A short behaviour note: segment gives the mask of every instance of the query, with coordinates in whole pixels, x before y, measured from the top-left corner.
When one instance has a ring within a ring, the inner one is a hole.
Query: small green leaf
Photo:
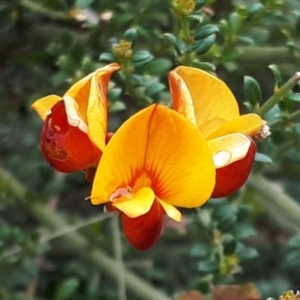
[[[296,123],[298,124],[294,124],[293,128],[293,132],[294,131],[296,135],[300,136],[300,123]]]
[[[170,70],[173,64],[172,63],[170,60],[163,58],[159,58],[161,59],[156,59],[152,60],[148,65],[147,63],[146,72],[149,74],[154,76],[159,75],[163,75],[167,74]]]
[[[76,278],[72,278],[65,280],[60,286],[56,294],[55,300],[65,300],[70,299],[71,296],[73,296],[79,286],[79,280]]]
[[[272,72],[275,78],[276,82],[276,86],[277,88],[281,87],[282,82],[281,77],[281,72],[278,66],[274,64],[269,65],[268,67]]]
[[[193,15],[188,15],[186,18],[187,20],[192,21],[196,21],[201,23],[203,20],[203,16],[198,14],[191,14]]]
[[[191,249],[190,251],[190,255],[193,257],[201,258],[205,257],[209,255],[211,251],[211,246],[207,244],[202,242],[197,242],[199,243],[194,244]]]
[[[234,254],[236,250],[237,244],[236,240],[230,235],[225,235],[223,238],[223,242],[222,240],[224,250],[223,251],[225,255],[230,255]]]
[[[205,62],[201,62],[194,60],[193,62],[193,66],[200,69],[207,71],[215,71],[216,69],[215,65],[214,65],[210,63]]]
[[[145,95],[148,97],[153,97],[157,94],[165,89],[165,85],[158,82],[154,82],[148,86],[145,90]]]
[[[103,53],[99,56],[99,60],[105,62],[111,62],[115,60],[115,56],[113,54],[109,53]]]
[[[296,102],[300,102],[300,93],[289,93],[285,98],[286,100],[290,100]]]
[[[134,52],[134,54],[132,56],[132,61],[135,63],[145,62],[150,61],[148,60],[153,58],[153,56],[146,50],[141,50]]]
[[[238,41],[247,45],[253,46],[254,44],[254,40],[251,38],[242,36],[238,36],[237,39]]]
[[[258,251],[254,248],[245,246],[240,243],[239,242],[239,246],[236,252],[236,253],[241,260],[246,260],[255,258],[260,255],[259,254]]]
[[[215,42],[216,38],[216,37],[214,34],[209,36],[194,43],[193,48],[196,54],[200,55],[204,54],[212,47]]]
[[[249,76],[245,76],[244,79],[244,93],[247,100],[248,101],[254,106],[262,101],[262,94],[261,89],[257,81],[253,78]]]
[[[199,40],[211,35],[217,32],[219,32],[219,28],[215,25],[211,24],[209,24],[202,26],[200,29],[195,32],[194,37],[195,40]]]
[[[204,273],[214,273],[218,271],[219,270],[219,266],[217,262],[212,260],[209,260],[205,261],[199,262],[198,269],[199,272]]]
[[[292,248],[299,248],[300,250],[300,234],[298,234],[294,236],[288,241],[288,246]]]
[[[293,266],[293,267],[297,266],[297,268],[300,264],[300,252],[299,250],[295,250],[288,253],[289,254],[285,257],[284,264],[285,266],[289,267]]]
[[[273,163],[272,159],[268,156],[264,154],[260,153],[257,153],[256,152],[255,157],[254,161],[260,163],[266,164],[268,165],[272,165]]]
[[[252,3],[254,4],[250,5],[251,6],[247,9],[249,14],[254,14],[263,8],[263,5],[260,3]]]
[[[178,55],[180,56],[184,54],[187,48],[186,44],[181,40],[174,36],[173,34],[169,33],[165,33],[164,36],[166,36],[170,42],[171,42],[174,47],[177,54]]]
[[[132,28],[128,29],[125,33],[124,32],[123,39],[129,41],[133,43],[136,41],[138,34],[137,30],[135,29],[137,28]]]
[[[118,112],[126,109],[126,105],[122,102],[121,101],[117,101],[113,103],[109,106],[109,111],[112,112]]]
[[[251,236],[255,236],[257,234],[255,230],[251,224],[247,223],[238,223],[236,227],[234,228],[233,232],[233,236],[234,236],[236,240],[241,240],[247,238]]]

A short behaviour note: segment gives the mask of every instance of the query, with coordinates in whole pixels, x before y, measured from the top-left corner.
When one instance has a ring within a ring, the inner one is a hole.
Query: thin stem
[[[272,122],[268,122],[268,125],[273,128],[281,125],[285,123],[287,123],[298,119],[299,117],[300,119],[300,109],[290,114]]]
[[[12,194],[24,207],[30,214],[42,224],[51,230],[56,231],[69,226],[62,217],[54,212],[49,210],[46,206],[36,201],[32,201],[29,197],[27,189],[8,172],[0,167],[0,180],[5,181],[7,186]],[[86,237],[75,231],[63,236],[62,237],[65,245],[71,250],[79,255],[92,264],[92,265],[113,278],[118,278],[118,272],[119,270],[118,265],[115,261],[98,249],[94,250],[89,247],[89,242]],[[125,269],[124,270],[124,279],[127,287],[141,300],[172,300],[160,292],[143,280]]]
[[[272,96],[261,106],[257,113],[261,116],[263,117],[270,109],[281,101],[288,93],[298,82],[300,79],[300,72],[296,72],[282,87],[278,88]]]
[[[20,3],[22,6],[34,12],[48,17],[52,19],[65,21],[69,19],[67,13],[59,12],[55,12],[48,9],[40,5],[30,1],[31,0],[21,0]]]
[[[190,24],[188,19],[184,17],[182,17],[181,21],[181,25],[183,37],[183,41],[188,44],[190,44],[190,37],[191,39],[190,32]],[[186,52],[184,58],[184,64],[188,66],[191,66],[192,64],[192,55],[190,52]]]
[[[124,267],[122,253],[122,249],[121,238],[118,221],[118,217],[115,213],[111,221],[112,223],[113,234],[114,246],[116,262],[118,263],[118,270],[119,268],[118,275],[118,284],[119,300],[126,300],[126,286],[124,278],[124,271],[123,273]]]
[[[296,232],[300,230],[300,206],[290,197],[276,184],[269,181],[263,176],[259,174],[252,174],[249,179],[248,182],[251,187],[263,197],[259,197],[259,203],[261,203],[265,206],[267,213],[268,210],[275,211],[275,216],[280,214],[280,222],[285,219],[289,226],[289,228],[293,228]],[[264,199],[266,199],[267,204],[263,204]]]

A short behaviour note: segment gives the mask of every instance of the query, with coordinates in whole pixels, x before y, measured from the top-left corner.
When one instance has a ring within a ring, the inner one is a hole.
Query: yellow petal
[[[47,114],[51,109],[58,101],[62,100],[62,97],[60,97],[56,95],[48,95],[50,96],[46,96],[35,101],[31,106],[38,114],[43,121],[46,119]]]
[[[217,138],[208,141],[208,144],[212,153],[215,167],[220,168],[224,167],[236,161],[243,159],[247,154],[251,144],[251,140],[243,134],[239,133],[234,134],[230,134]]]
[[[181,222],[182,216],[179,210],[177,209],[172,205],[165,202],[161,200],[159,200],[159,201],[163,208],[165,212],[168,216],[169,217],[174,220],[178,222]]]
[[[107,202],[110,196],[118,189],[124,187],[134,187],[136,181],[152,188],[155,194],[159,199],[175,206],[190,207],[195,207],[203,204],[210,196],[215,183],[215,170],[209,148],[203,136],[193,124],[179,114],[163,106],[153,105],[136,114],[123,124],[114,135],[105,149],[99,164],[94,181],[91,198],[93,204],[99,204]]]
[[[108,90],[108,86],[110,78],[113,72],[118,71],[120,67],[117,63],[113,63],[97,70],[92,77],[91,82],[88,105],[87,110],[87,121],[89,129],[89,136],[96,146],[102,151],[104,150],[107,131],[107,124],[108,102],[107,96]]]
[[[126,196],[119,198],[114,201],[112,205],[125,214],[129,217],[131,218],[135,218],[145,214],[149,211],[155,199],[155,197],[154,193],[151,188],[147,187],[145,187],[140,189],[134,194],[130,194],[130,197]]]
[[[194,68],[184,66],[180,66],[169,73],[169,81],[173,103],[173,108],[191,120],[192,107],[191,109],[192,104],[198,127],[205,136],[209,135],[218,127],[230,120],[239,116],[239,112],[238,105],[231,91],[224,82],[209,74],[201,70]],[[186,90],[189,91],[190,96],[189,97]]]
[[[260,131],[264,125],[264,120],[262,120],[260,116],[256,114],[246,114],[248,115],[243,115],[232,120],[226,123],[213,132],[209,135],[208,134],[207,139],[211,139],[232,133],[242,133],[249,136],[252,136],[260,132]]]

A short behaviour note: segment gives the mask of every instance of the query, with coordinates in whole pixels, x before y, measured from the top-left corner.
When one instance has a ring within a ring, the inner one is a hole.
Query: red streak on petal
[[[250,147],[246,156],[242,159],[231,164],[227,166],[216,170],[216,184],[213,192],[211,197],[215,198],[219,198],[228,196],[232,194],[242,187],[242,185],[246,182],[248,178],[254,161],[256,150],[256,145],[254,141],[249,137],[251,143]]]
[[[155,200],[149,212],[139,217],[135,218],[130,218],[124,214],[125,213],[120,212],[123,226],[123,230],[130,244],[140,251],[145,251],[152,247],[157,241],[161,233],[162,225],[162,217],[164,212],[161,206],[157,200]]]
[[[42,152],[47,162],[56,170],[62,172],[73,172],[85,169],[89,167],[96,166],[98,163],[102,152],[91,142],[87,134],[75,127],[69,125],[67,119],[64,102],[60,101],[55,104],[51,110],[51,114],[48,115],[43,126],[40,143]]]

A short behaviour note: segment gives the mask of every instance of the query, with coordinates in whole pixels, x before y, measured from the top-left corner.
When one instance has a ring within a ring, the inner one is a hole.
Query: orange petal
[[[160,105],[153,105],[136,114],[123,124],[110,140],[104,152],[96,173],[91,198],[93,204],[99,204],[107,202],[112,194],[118,189],[123,187],[140,188],[144,186],[150,187],[158,198],[174,206],[193,207],[202,205],[210,196],[215,183],[215,170],[209,148],[203,136],[193,124],[176,112]],[[137,181],[139,186],[135,186]]]
[[[252,136],[260,132],[260,131],[263,127],[265,122],[261,118],[259,115],[255,114],[247,114],[236,118],[224,124],[216,130],[207,136],[207,139],[211,139],[232,133],[238,133],[236,132],[242,133],[249,136]]]
[[[155,196],[153,191],[148,187],[143,187],[133,194],[131,194],[127,197],[128,196],[121,197],[115,200],[112,205],[125,214],[129,217],[131,218],[135,218],[145,214],[149,211],[155,199]]]
[[[191,115],[194,110],[195,117],[198,127],[205,136],[209,135],[218,127],[230,120],[239,116],[239,112],[238,105],[231,91],[224,82],[209,74],[201,70],[194,68],[184,66],[180,66],[169,73],[169,82],[173,104],[173,108],[190,119],[192,119]]]
[[[92,77],[91,83],[88,103],[87,110],[87,121],[89,129],[89,135],[90,139],[94,142],[101,151],[103,151],[106,143],[107,125],[108,101],[107,97],[109,81],[112,73],[120,69],[120,65],[113,63],[97,70]]]
[[[234,162],[244,158],[247,154],[251,144],[251,142],[249,138],[243,134],[239,133],[230,134],[217,138],[208,141],[209,147],[213,156],[214,164],[216,168],[221,168],[226,166]]]
[[[165,212],[170,218],[178,222],[181,222],[182,216],[179,210],[177,209],[172,205],[165,202],[161,200],[159,200],[159,201]]]
[[[48,95],[50,96],[46,96],[35,101],[31,106],[38,114],[43,121],[46,119],[47,115],[47,114],[51,109],[58,101],[62,100],[62,97],[60,97],[56,95]]]
[[[251,170],[254,161],[256,150],[256,145],[251,138],[247,137],[250,142],[250,146],[247,153],[245,157],[230,164],[224,167],[216,169],[216,182],[214,190],[212,194],[213,198],[225,197],[237,191],[247,180]]]
[[[137,249],[141,251],[145,251],[154,245],[157,241],[161,233],[163,211],[158,201],[154,201],[149,212],[139,217],[135,218],[131,218],[121,212],[121,217],[123,226],[123,230],[129,242]]]

